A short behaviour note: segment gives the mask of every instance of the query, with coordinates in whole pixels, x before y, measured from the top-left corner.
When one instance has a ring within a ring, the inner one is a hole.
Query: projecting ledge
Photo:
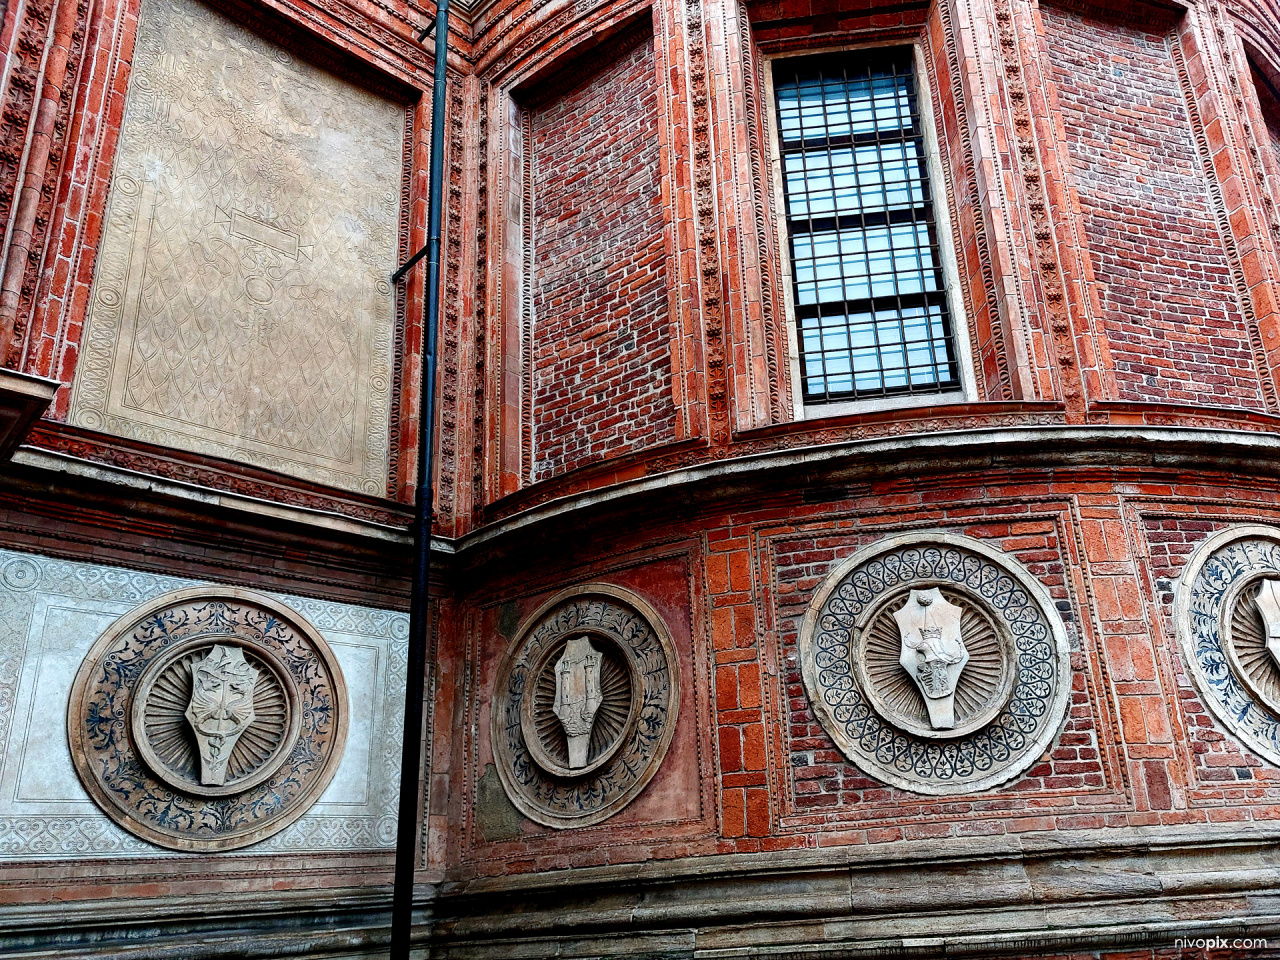
[[[49,406],[62,384],[58,381],[6,369],[0,368],[0,462],[8,461],[25,438],[35,422]]]

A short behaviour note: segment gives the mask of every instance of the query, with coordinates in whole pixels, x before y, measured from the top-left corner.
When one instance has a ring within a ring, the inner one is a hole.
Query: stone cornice
[[[1234,469],[1246,464],[1253,470],[1268,462],[1280,472],[1280,436],[1269,433],[1188,427],[1093,425],[1057,425],[950,430],[934,433],[862,439],[776,450],[690,465],[598,489],[564,495],[449,541],[459,555],[514,533],[554,520],[562,520],[581,510],[617,505],[649,495],[678,493],[714,483],[742,485],[790,472],[803,474],[806,483],[822,486],[912,471],[929,475],[952,469],[1043,467],[1062,465],[1169,468]],[[1111,450],[1123,456],[1113,460],[1099,460],[1098,453]]]
[[[1077,467],[1184,470],[1189,469],[1280,473],[1280,435],[1268,432],[1194,427],[1109,425],[1056,425],[962,429],[804,445],[691,464],[607,486],[562,495],[482,526],[459,538],[433,537],[433,550],[441,556],[465,556],[519,534],[590,511],[625,508],[656,496],[697,496],[701,501],[729,496],[722,489],[742,490],[758,483],[775,484],[794,474],[804,487],[830,488],[841,484],[909,473],[925,476],[960,470]],[[198,504],[212,510],[253,514],[322,531],[407,545],[407,529],[153,476],[139,472],[27,446],[15,453],[13,464],[52,474],[61,473],[154,496]]]

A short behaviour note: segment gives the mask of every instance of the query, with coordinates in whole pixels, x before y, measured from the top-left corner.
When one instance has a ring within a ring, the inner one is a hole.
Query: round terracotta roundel
[[[240,589],[194,588],[170,592],[124,615],[97,640],[77,672],[68,709],[68,742],[78,774],[92,798],[123,828],[161,846],[187,851],[215,851],[243,847],[279,832],[307,811],[333,777],[342,754],[348,722],[346,690],[340,667],[324,638],[301,615],[273,599]]]
[[[1280,528],[1249,524],[1229,527],[1205,539],[1188,560],[1179,579],[1174,612],[1176,628],[1187,671],[1205,705],[1218,721],[1259,755],[1280,765]]]
[[[679,699],[677,661],[665,625],[648,604],[627,591],[607,585],[590,585],[559,593],[531,617],[508,650],[497,677],[490,729],[495,761],[503,787],[516,808],[537,823],[557,828],[592,825],[614,815],[641,793],[662,761],[674,731]]]
[[[917,794],[954,795],[989,789],[1020,775],[1040,757],[1058,733],[1065,718],[1071,686],[1069,648],[1065,628],[1046,589],[1011,558],[973,539],[940,532],[920,532],[885,538],[862,549],[831,571],[814,595],[800,630],[799,649],[803,679],[818,721],[847,758],[872,777]]]

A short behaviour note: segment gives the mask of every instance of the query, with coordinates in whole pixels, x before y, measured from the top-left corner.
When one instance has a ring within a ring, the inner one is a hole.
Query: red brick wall
[[[1067,722],[1044,758],[1007,786],[974,795],[933,800],[871,780],[843,757],[817,720],[801,678],[797,647],[799,629],[815,588],[839,561],[884,535],[877,531],[856,538],[827,528],[774,542],[774,574],[778,599],[776,613],[785,686],[788,753],[797,817],[821,813],[829,820],[870,821],[899,819],[906,808],[914,816],[966,814],[976,820],[1034,815],[1051,809],[1063,816],[1096,805],[1097,798],[1088,794],[1106,786],[1106,774],[1099,751],[1097,723],[1085,682],[1083,652],[1072,653],[1074,686]],[[1050,590],[1072,635],[1076,632],[1074,605],[1066,584],[1059,520],[1039,514],[1031,504],[997,506],[996,511],[1013,515],[955,528],[960,532],[986,540],[1016,558]],[[969,832],[987,832],[979,822]],[[913,823],[906,836],[921,827]],[[1044,794],[1064,791],[1053,799]]]
[[[710,852],[746,852],[1036,832],[1167,826],[1280,819],[1280,772],[1241,744],[1204,706],[1183,665],[1172,621],[1173,589],[1188,556],[1222,525],[1279,521],[1273,484],[1230,485],[1219,475],[1179,483],[1170,473],[1063,471],[1049,483],[998,473],[867,484],[840,501],[773,500],[676,522],[658,517],[579,533],[576,552],[551,545],[538,566],[504,568],[501,579],[472,585],[487,605],[544,582],[547,590],[584,579],[625,583],[645,595],[655,592],[675,607],[682,599],[673,575],[662,588],[650,565],[620,570],[618,558],[661,542],[663,552],[688,551],[706,593],[690,592],[695,664],[706,663],[709,714],[682,713],[680,722],[696,725],[703,758],[702,777],[715,781],[720,820],[711,834],[673,833],[656,822],[620,816],[606,823],[614,832],[608,852],[594,850],[598,837],[528,828],[526,847],[472,847],[448,868],[489,873],[537,870],[562,858],[659,859]],[[966,795],[930,797],[904,791],[866,776],[840,752],[815,717],[797,665],[797,633],[814,592],[841,559],[888,535],[926,527],[972,537],[1013,557],[1045,586],[1065,623],[1070,644],[1072,686],[1065,723],[1045,752],[1024,774],[1001,786]],[[506,647],[497,626],[482,623],[476,639],[495,658]],[[689,768],[663,767],[653,789],[690,776]],[[482,671],[468,681],[480,705],[489,700]],[[545,558],[573,552],[571,571]],[[441,719],[440,736],[452,738],[457,727]],[[465,727],[487,730],[485,716]],[[683,629],[683,610],[671,620]]]
[[[671,358],[659,123],[663,115],[651,35],[577,88],[530,112],[532,213],[532,475],[535,480],[548,478],[590,461],[674,439],[676,410],[671,397]]]
[[[1179,657],[1177,676],[1179,706],[1193,765],[1194,802],[1210,805],[1244,801],[1269,804],[1274,803],[1276,786],[1280,784],[1280,771],[1259,759],[1223,728],[1204,706]],[[1223,521],[1219,515],[1220,505],[1207,505],[1203,508],[1182,508],[1172,512],[1153,512],[1143,516],[1143,529],[1157,601],[1168,637],[1174,635],[1173,608],[1175,584],[1190,556],[1201,542],[1219,530],[1234,525],[1240,521]]]
[[[1074,183],[1079,195],[1119,390],[1124,398],[1262,409],[1263,399],[1224,244],[1217,226],[1167,37],[1045,6],[1042,14],[1069,146]]]

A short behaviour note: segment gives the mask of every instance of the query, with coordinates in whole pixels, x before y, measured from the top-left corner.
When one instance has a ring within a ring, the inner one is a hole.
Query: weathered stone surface
[[[72,397],[70,420],[87,427],[250,463],[364,493],[385,493],[395,309],[387,278],[397,257],[404,112],[401,107],[309,65],[195,0],[147,0],[142,9],[128,97],[83,350]]]
[[[32,554],[0,550],[0,792],[0,862],[45,861],[72,857],[153,858],[167,853],[121,829],[89,798],[76,773],[68,747],[67,707],[77,669],[99,636],[123,614],[165,593],[199,586],[193,580]],[[407,619],[403,614],[295,596],[281,597],[325,635],[349,687],[350,699],[367,707],[351,713],[344,754],[326,791],[301,819],[251,849],[254,854],[382,849],[394,843],[402,695]],[[26,721],[46,704],[60,705],[38,724]]]
[[[868,863],[849,863],[848,851],[829,849],[774,856],[754,855],[551,872],[537,877],[497,877],[440,887],[433,902],[435,949],[443,957],[494,958],[522,944],[539,944],[541,955],[625,955],[639,937],[684,932],[690,939],[681,958],[828,956],[832,957],[1037,955],[1121,946],[1168,945],[1178,936],[1274,936],[1280,929],[1280,894],[1273,871],[1268,882],[1254,888],[1252,879],[1273,868],[1275,831],[1250,827],[1173,833],[1151,841],[1138,831],[1080,833],[1072,856],[1023,847],[1017,837],[959,843],[954,856],[940,856],[915,842],[867,852]]]
[[[800,632],[800,667],[815,713],[842,752],[871,776],[907,790],[936,796],[973,793],[1010,780],[1035,762],[1055,736],[1066,710],[1071,684],[1069,650],[1063,624],[1046,590],[1012,559],[978,542],[949,534],[922,532],[885,538],[859,550],[834,568],[813,595]],[[962,635],[966,633],[978,656],[974,663]],[[963,607],[943,597],[940,586],[945,588]]]
[[[635,799],[651,779],[664,758],[676,726],[680,700],[679,667],[667,628],[658,614],[639,596],[611,585],[592,585],[561,591],[531,615],[508,650],[497,677],[491,723],[492,746],[497,771],[512,802],[526,816],[543,825],[560,828],[589,826],[607,819]],[[580,690],[574,692],[575,681],[562,675],[562,668],[571,675],[577,670]],[[590,722],[583,721],[590,704]]]

